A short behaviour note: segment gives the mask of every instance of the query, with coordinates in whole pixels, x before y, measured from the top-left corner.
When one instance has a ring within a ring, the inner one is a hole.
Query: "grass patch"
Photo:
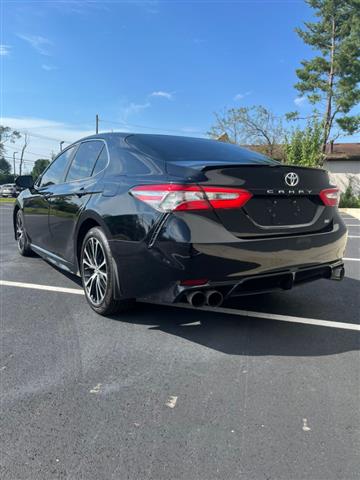
[[[14,198],[6,198],[0,197],[0,203],[14,203],[16,199]]]

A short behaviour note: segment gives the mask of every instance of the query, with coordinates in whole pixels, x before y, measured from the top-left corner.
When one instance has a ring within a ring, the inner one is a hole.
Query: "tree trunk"
[[[322,152],[325,153],[327,144],[330,134],[333,122],[332,113],[333,87],[335,71],[334,70],[334,65],[335,43],[335,31],[336,27],[335,23],[335,19],[333,16],[332,21],[332,34],[331,38],[330,61],[330,68],[328,78],[328,83],[327,102],[326,111],[324,117],[324,132],[323,139]]]
[[[26,133],[24,139],[24,144],[22,148],[21,153],[19,169],[19,175],[21,176],[22,174],[23,160],[24,162],[23,158],[26,147],[27,149],[28,141],[28,137]]]

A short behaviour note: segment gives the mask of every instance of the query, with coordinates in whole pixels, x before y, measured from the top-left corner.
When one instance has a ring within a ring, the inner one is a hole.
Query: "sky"
[[[295,70],[302,59],[311,57],[313,53],[294,32],[295,27],[312,18],[312,11],[303,0],[273,0],[203,1],[199,0],[133,1],[3,1],[1,15],[0,57],[2,74],[1,83],[1,123],[28,133],[30,142],[25,156],[29,169],[36,158],[46,158],[59,151],[59,141],[70,142],[94,132],[96,113],[100,119],[100,131],[130,131],[205,136],[214,120],[214,113],[228,107],[247,106],[262,104],[278,115],[297,109],[306,113],[310,108],[293,87],[296,80]],[[7,156],[21,148],[21,143],[9,146]]]

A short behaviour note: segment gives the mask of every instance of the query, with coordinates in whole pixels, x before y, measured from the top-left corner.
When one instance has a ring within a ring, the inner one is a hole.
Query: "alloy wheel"
[[[18,246],[21,252],[24,249],[25,245],[25,234],[22,216],[20,210],[17,215],[16,222],[16,236],[18,244]]]
[[[98,239],[94,237],[89,237],[85,245],[83,252],[82,263],[84,286],[88,297],[94,305],[100,305],[104,299],[107,290],[108,278],[108,270],[106,258],[103,247]]]

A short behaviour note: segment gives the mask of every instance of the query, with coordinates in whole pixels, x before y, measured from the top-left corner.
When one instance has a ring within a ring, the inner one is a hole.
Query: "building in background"
[[[345,191],[350,181],[354,193],[360,195],[360,143],[332,143],[327,146],[324,167],[329,171],[332,181],[340,188],[342,192]]]

